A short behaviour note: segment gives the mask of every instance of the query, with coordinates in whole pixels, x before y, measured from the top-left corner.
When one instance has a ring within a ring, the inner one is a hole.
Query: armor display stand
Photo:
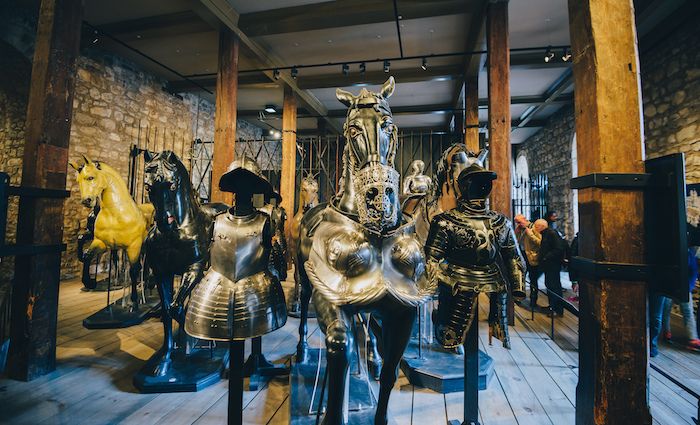
[[[468,331],[466,337],[464,344],[464,373],[463,377],[464,385],[464,399],[463,403],[464,413],[464,420],[461,425],[479,425],[478,419],[479,415],[478,410],[478,402],[479,380],[478,374],[480,369],[479,365],[481,352],[478,348],[478,322],[475,320]],[[450,420],[449,425],[460,425],[460,420]],[[478,298],[475,302],[475,307],[478,312]]]
[[[467,372],[464,368],[464,363],[458,361],[460,357],[464,358],[467,352],[459,353],[440,347],[430,336],[425,343],[424,328],[433,328],[429,313],[424,315],[421,311],[418,316],[418,327],[417,338],[412,338],[402,358],[400,365],[402,371],[406,376],[410,383],[416,386],[430,389],[436,392],[444,394],[465,391],[465,376]],[[485,390],[494,375],[494,362],[492,358],[478,348],[478,343],[475,349],[478,357],[478,368],[474,376],[478,377],[477,382],[477,390]],[[427,304],[419,308],[426,308]]]
[[[113,264],[118,262],[118,252],[114,250],[110,252],[110,262],[107,281],[107,304],[104,308],[89,316],[83,320],[83,326],[87,329],[116,329],[130,327],[140,324],[148,318],[156,315],[159,310],[159,298],[155,290],[146,288],[142,278],[141,289],[141,293],[139,296],[139,303],[133,307],[130,299],[130,295],[126,293],[127,288],[131,288],[131,284],[125,284],[119,281],[119,269],[117,266],[113,272]],[[111,303],[111,292],[115,289],[123,288],[124,292],[124,296]],[[112,287],[113,277],[119,286],[116,288]]]
[[[283,365],[276,365],[267,360],[262,351],[262,337],[258,336],[251,340],[251,354],[243,366],[244,376],[249,377],[249,389],[253,391],[257,390],[263,377],[282,376],[289,375],[290,369]]]
[[[317,424],[325,408],[324,396],[327,390],[326,355],[326,348],[308,348],[308,354],[304,363],[293,362],[290,373],[290,425],[310,425]],[[362,333],[355,332],[354,354],[349,367],[349,376],[346,382],[346,393],[351,396],[345,398],[343,411],[348,423],[371,423],[374,412],[372,408],[376,405],[376,399],[369,381],[369,374],[366,367],[367,354],[357,341],[363,341],[366,336],[365,327],[361,325]],[[357,329],[353,322],[353,330]]]
[[[229,343],[229,357],[230,361],[229,374],[228,409],[228,425],[243,425],[243,420],[242,414],[243,406],[243,400],[244,378],[243,374],[244,352],[244,340],[235,340],[231,339]]]

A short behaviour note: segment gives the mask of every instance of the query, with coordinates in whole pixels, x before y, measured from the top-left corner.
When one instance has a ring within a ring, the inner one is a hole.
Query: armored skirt
[[[192,292],[185,321],[185,329],[188,334],[198,338],[212,340],[240,340],[262,335],[284,326],[287,317],[285,300],[282,287],[279,281],[269,270],[269,261],[271,244],[270,217],[260,211],[245,217],[236,217],[229,213],[220,215],[215,221],[211,251],[211,267],[203,279]]]

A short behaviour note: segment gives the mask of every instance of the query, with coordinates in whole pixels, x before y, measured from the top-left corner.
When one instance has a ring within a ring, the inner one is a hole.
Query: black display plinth
[[[206,347],[196,348],[189,354],[185,354],[185,347],[179,347],[172,352],[172,363],[167,374],[163,376],[153,376],[147,373],[161,358],[155,355],[137,372],[133,379],[134,386],[142,393],[197,392],[219,381],[227,366],[229,358],[229,349],[228,344],[221,344],[213,348]]]
[[[249,389],[253,391],[257,390],[262,382],[264,377],[282,376],[290,374],[290,369],[283,364],[279,365],[274,364],[267,360],[262,351],[262,337],[258,336],[251,340],[251,354],[244,364],[243,369],[244,376],[249,377]]]
[[[306,363],[293,363],[290,374],[290,425],[314,425],[316,421],[316,415],[322,391],[326,363],[325,356],[325,349],[309,348]],[[357,362],[352,362],[350,369],[348,397],[348,424],[368,424],[373,422],[375,412],[376,400],[369,383],[366,373],[362,374],[357,373]],[[326,392],[323,405],[325,407]]]
[[[417,340],[412,340],[406,350],[400,364],[401,369],[411,384],[438,392],[443,394],[464,391],[464,361],[463,356],[443,349],[435,344],[425,344],[422,348],[420,358],[418,354],[418,344]],[[479,366],[478,389],[485,390],[494,374],[493,359],[479,349]]]
[[[93,288],[90,288],[83,286],[80,291],[87,292],[102,292],[122,290],[126,286],[130,285],[130,283],[116,282],[118,283],[110,283],[108,278],[103,278],[96,281]]]
[[[137,309],[132,309],[131,304],[130,296],[127,295],[126,303],[123,306],[121,298],[83,320],[83,326],[88,329],[111,329],[124,328],[140,324],[148,318],[156,316],[160,306],[160,298],[155,290],[145,290],[146,302],[140,302]]]

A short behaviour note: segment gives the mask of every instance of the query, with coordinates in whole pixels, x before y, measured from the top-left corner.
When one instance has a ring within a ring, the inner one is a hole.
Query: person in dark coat
[[[549,307],[553,313],[559,316],[563,316],[563,306],[561,298],[563,294],[560,275],[561,267],[565,255],[564,242],[558,232],[547,225],[541,232],[542,237],[539,254],[540,267],[543,271],[545,275],[545,285],[547,289],[550,303]],[[547,223],[545,220],[541,220],[545,222],[540,224],[543,226]],[[535,223],[536,226],[540,220],[537,220]]]

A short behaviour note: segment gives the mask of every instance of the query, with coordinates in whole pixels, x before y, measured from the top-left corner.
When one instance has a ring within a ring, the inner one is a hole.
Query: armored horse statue
[[[70,162],[71,167],[78,171],[77,180],[81,194],[81,203],[88,208],[93,209],[99,204],[99,211],[94,219],[94,229],[91,242],[82,255],[82,262],[89,265],[92,258],[108,250],[115,249],[125,249],[130,265],[129,273],[131,284],[131,310],[138,310],[138,297],[137,286],[141,269],[140,257],[144,240],[153,222],[153,214],[154,210],[152,204],[137,204],[132,198],[125,182],[116,170],[103,162],[90,160],[83,155],[84,165],[79,165],[74,162]]]
[[[347,141],[343,154],[341,190],[327,206],[318,206],[309,210],[302,219],[299,248],[300,272],[302,279],[308,279],[313,289],[312,296],[319,325],[325,336],[328,385],[328,401],[323,423],[337,425],[343,422],[343,405],[353,338],[351,316],[358,313],[371,313],[383,362],[375,424],[386,424],[389,396],[397,377],[398,365],[409,340],[416,314],[416,307],[431,297],[435,289],[432,278],[427,280],[423,250],[415,236],[414,223],[403,216],[399,203],[399,175],[394,166],[398,135],[387,100],[394,92],[394,80],[391,76],[377,94],[364,89],[356,96],[339,88],[336,92],[337,99],[349,108],[343,130]]]
[[[155,225],[149,233],[145,243],[145,252],[161,301],[161,317],[164,329],[164,341],[162,346],[147,363],[150,369],[147,373],[153,376],[165,376],[171,367],[174,344],[172,320],[177,320],[180,325],[180,329],[184,329],[184,304],[187,297],[204,275],[208,262],[213,222],[216,215],[226,211],[227,205],[218,203],[206,204],[201,205],[197,196],[192,187],[187,170],[175,153],[169,150],[154,154],[147,151],[145,155],[145,184],[149,197],[155,208]],[[176,274],[182,276],[181,284],[174,298],[173,280]]]

